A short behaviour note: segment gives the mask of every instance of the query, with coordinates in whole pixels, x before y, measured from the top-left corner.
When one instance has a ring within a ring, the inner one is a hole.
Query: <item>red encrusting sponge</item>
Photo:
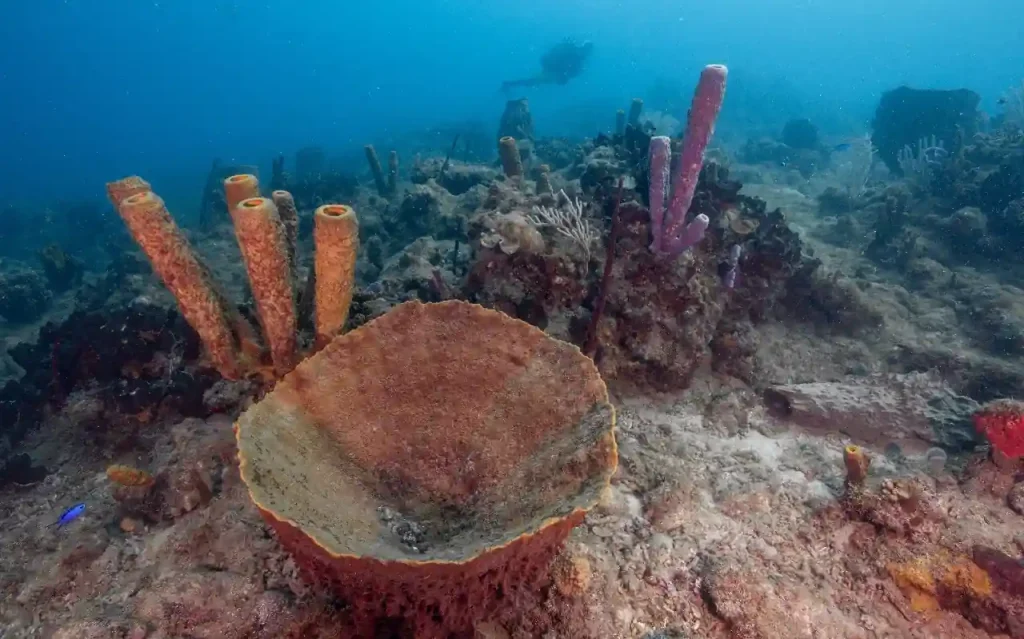
[[[1017,460],[1024,457],[1024,402],[1015,400],[1003,399],[990,402],[984,405],[972,416],[976,430],[987,438],[994,450],[1009,460]]]

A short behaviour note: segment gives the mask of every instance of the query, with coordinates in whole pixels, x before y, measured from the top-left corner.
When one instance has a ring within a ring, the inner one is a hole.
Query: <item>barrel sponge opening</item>
[[[517,592],[538,587],[547,578],[547,566],[570,531],[598,501],[617,466],[613,411],[604,383],[592,361],[572,345],[550,337],[531,325],[473,304],[453,301],[432,304],[408,301],[370,323],[337,338],[282,379],[273,391],[243,414],[236,425],[241,473],[254,501],[308,577],[332,589],[351,604],[356,618],[369,625],[385,617],[400,622],[405,632],[423,637],[471,632],[474,622],[515,601]]]

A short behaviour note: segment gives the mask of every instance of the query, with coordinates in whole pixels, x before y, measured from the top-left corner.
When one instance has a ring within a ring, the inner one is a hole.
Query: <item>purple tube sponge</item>
[[[649,195],[652,235],[651,251],[662,252],[664,217],[670,181],[671,149],[669,136],[656,136],[651,138],[649,149]]]
[[[671,158],[668,138],[653,137],[650,144],[650,189],[652,240],[652,251],[674,257],[684,252],[702,239],[709,219],[701,214],[687,224],[686,216],[692,203],[703,162],[704,154],[711,137],[724,98],[727,70],[724,65],[708,65],[701,74],[690,109],[681,153],[671,187],[672,193],[670,206],[665,207],[667,177]]]
[[[680,231],[677,235],[664,239],[663,246],[663,252],[671,256],[677,256],[685,252],[698,243],[703,239],[710,222],[709,218],[704,214],[699,214]]]

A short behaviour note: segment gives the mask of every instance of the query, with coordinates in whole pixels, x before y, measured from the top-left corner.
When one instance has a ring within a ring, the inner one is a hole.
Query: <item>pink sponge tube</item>
[[[665,136],[656,136],[651,138],[649,150],[649,194],[652,236],[651,250],[657,253],[663,251],[663,228],[666,202],[668,193],[671,159],[671,152],[670,139]]]
[[[722,65],[708,65],[702,71],[689,112],[682,151],[673,183],[671,204],[668,209],[661,241],[657,248],[664,250],[677,238],[684,232],[686,215],[691,205],[698,181],[706,149],[714,130],[714,126],[723,103],[728,69]]]

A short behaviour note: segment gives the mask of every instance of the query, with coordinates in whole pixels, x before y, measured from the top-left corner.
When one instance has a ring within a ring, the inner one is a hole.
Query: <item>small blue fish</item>
[[[842,152],[850,149],[853,146],[849,143],[842,143],[837,145],[832,149],[836,152]]]
[[[86,508],[86,503],[79,503],[65,510],[57,521],[49,526],[54,526],[61,527],[71,522],[83,514]]]

